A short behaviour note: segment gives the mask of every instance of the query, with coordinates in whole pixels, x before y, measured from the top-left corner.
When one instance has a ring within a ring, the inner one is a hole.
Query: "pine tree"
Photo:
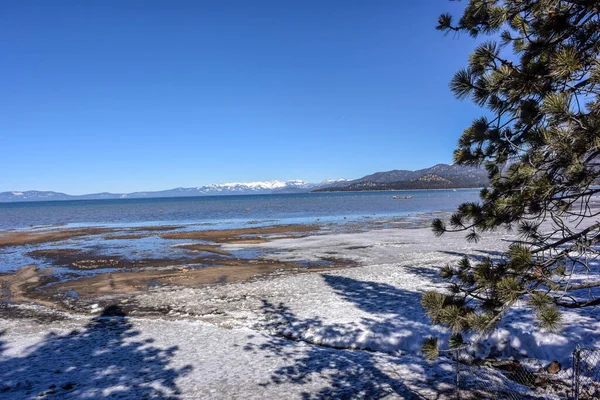
[[[441,277],[448,281],[450,291],[443,293],[429,292],[422,297],[422,304],[433,323],[447,326],[454,332],[450,347],[463,345],[462,334],[470,332],[488,332],[496,326],[506,312],[520,299],[530,303],[541,326],[546,329],[560,329],[562,307],[574,308],[599,305],[600,298],[571,296],[574,291],[600,286],[598,281],[571,283],[572,274],[589,272],[591,262],[599,256],[600,228],[600,209],[593,205],[594,196],[599,193],[600,157],[600,2],[596,0],[469,0],[458,23],[448,13],[439,17],[437,30],[456,35],[465,33],[473,37],[486,36],[498,39],[485,42],[474,49],[465,68],[456,73],[448,86],[459,100],[470,99],[492,116],[478,118],[461,134],[453,159],[459,164],[485,167],[490,179],[490,186],[480,192],[480,202],[462,204],[447,222],[435,220],[432,228],[438,236],[447,232],[466,231],[468,241],[477,241],[481,232],[503,228],[516,229],[520,240],[511,245],[500,261],[486,259],[476,262],[466,258],[441,270]],[[427,338],[422,351],[429,357],[435,357],[439,350],[436,338]]]

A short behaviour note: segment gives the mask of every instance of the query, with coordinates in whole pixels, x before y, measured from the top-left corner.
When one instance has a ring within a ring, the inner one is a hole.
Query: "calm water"
[[[368,192],[354,193],[318,193],[275,195],[219,196],[186,198],[65,201],[18,203],[0,203],[0,229],[13,229],[60,224],[70,226],[103,225],[129,225],[134,226],[172,224],[192,224],[205,223],[214,228],[221,225],[230,227],[253,221],[269,223],[310,223],[318,219],[322,222],[354,221],[366,218],[379,218],[401,216],[416,213],[436,211],[451,211],[464,201],[475,201],[478,197],[479,190],[436,191]],[[394,200],[393,195],[414,196],[411,200]]]

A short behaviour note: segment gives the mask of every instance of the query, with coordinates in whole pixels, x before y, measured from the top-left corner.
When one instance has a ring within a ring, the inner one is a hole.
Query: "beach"
[[[430,364],[421,357],[420,346],[425,337],[435,335],[447,340],[449,331],[430,325],[419,303],[421,295],[427,290],[445,287],[438,277],[439,268],[468,254],[474,257],[496,257],[516,238],[513,232],[486,233],[480,243],[469,243],[459,234],[436,238],[427,226],[390,228],[381,223],[341,230],[315,225],[250,228],[178,234],[170,230],[149,230],[152,234],[177,236],[182,240],[201,237],[207,247],[204,257],[192,256],[194,262],[214,263],[211,267],[199,268],[174,266],[157,268],[122,266],[109,272],[55,282],[45,280],[44,270],[30,267],[2,275],[3,293],[13,297],[1,306],[0,398],[74,398],[110,396],[129,398],[348,398],[453,398],[453,364],[447,357]],[[559,334],[543,332],[522,315],[528,305],[521,304],[510,313],[482,353],[513,357],[539,365],[557,359],[566,366],[574,344],[595,345],[600,319],[593,311],[567,310],[568,327]],[[231,254],[247,254],[243,261],[231,261]],[[123,235],[119,232],[95,232],[102,235]]]
[[[263,246],[271,242],[313,236],[329,235],[335,232],[356,232],[383,228],[390,225],[403,226],[422,226],[431,215],[409,218],[402,218],[358,224],[354,223],[333,226],[326,224],[268,225],[249,222],[242,228],[216,230],[206,229],[205,225],[122,227],[79,227],[75,228],[45,227],[28,230],[5,231],[0,233],[0,251],[4,251],[5,269],[11,269],[0,274],[3,289],[2,300],[6,303],[30,301],[47,305],[65,311],[87,312],[89,305],[99,301],[110,305],[111,300],[103,301],[103,296],[113,296],[146,291],[165,286],[194,286],[206,284],[220,284],[257,279],[274,275],[329,271],[354,267],[358,263],[334,252],[287,260],[282,259],[284,250],[277,247]],[[135,308],[130,311],[139,315],[143,310]]]

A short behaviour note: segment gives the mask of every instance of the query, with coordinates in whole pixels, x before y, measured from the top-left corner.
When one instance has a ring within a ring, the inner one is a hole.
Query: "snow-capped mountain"
[[[137,192],[121,195],[122,198],[166,197],[181,197],[211,195],[228,195],[261,194],[288,193],[307,192],[321,185],[306,182],[301,180],[292,180],[288,181],[269,181],[242,183],[241,182],[214,184],[210,184],[205,186],[185,188],[177,188],[163,191],[143,192]]]
[[[20,191],[4,192],[0,192],[0,202],[25,201],[43,201],[64,200],[68,200],[70,196],[65,194],[51,191],[37,191],[33,190],[31,191]]]
[[[345,178],[336,180],[328,180],[321,183],[311,183],[300,180],[279,181],[275,180],[271,181],[251,182],[246,183],[238,182],[231,183],[211,184],[205,186],[184,188],[182,187],[168,190],[126,193],[101,193],[81,195],[69,195],[64,193],[45,191],[0,192],[0,202],[48,201],[53,200],[76,200],[121,199],[174,197],[186,197],[220,195],[276,194],[297,193],[305,193],[323,187],[329,187],[341,182],[346,182]]]
[[[268,191],[283,191],[297,189],[306,190],[310,190],[317,185],[300,180],[280,181],[275,180],[273,181],[243,183],[233,183],[213,184],[197,188],[200,191],[207,194],[214,194],[224,192],[236,193],[241,192],[256,192],[256,193]]]

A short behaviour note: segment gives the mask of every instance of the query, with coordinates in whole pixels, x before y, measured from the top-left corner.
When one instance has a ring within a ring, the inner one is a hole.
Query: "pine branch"
[[[554,304],[555,304],[562,307],[573,309],[577,308],[581,308],[600,305],[600,298],[598,298],[593,300],[584,302],[578,302],[576,301],[572,302],[568,302],[556,299],[555,301],[554,299]]]
[[[579,232],[564,238],[555,242],[539,248],[531,252],[535,254],[559,247],[563,244],[576,240],[586,235],[590,232],[596,229],[600,228],[600,223],[596,223],[591,226]]]

